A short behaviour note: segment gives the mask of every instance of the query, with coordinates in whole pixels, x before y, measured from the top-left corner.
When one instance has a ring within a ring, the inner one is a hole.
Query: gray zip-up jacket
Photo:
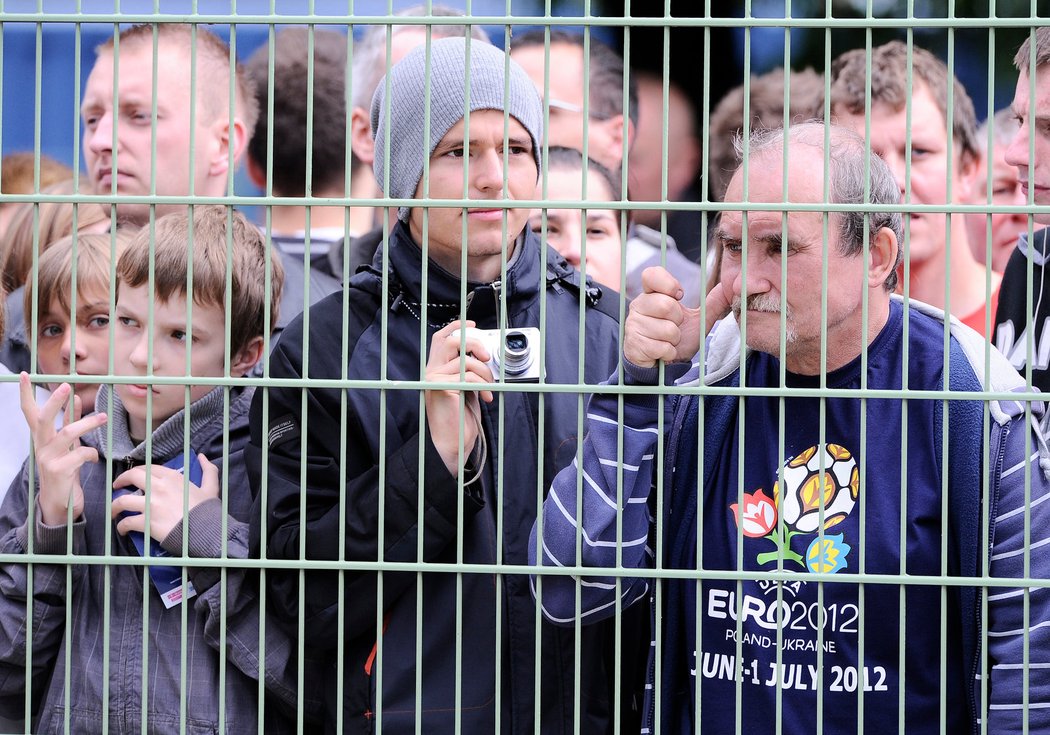
[[[146,445],[133,446],[127,431],[127,414],[117,397],[102,387],[96,407],[109,413],[113,439],[108,453],[105,426],[85,438],[85,443],[97,448],[103,461],[82,466],[81,479],[85,502],[83,516],[70,527],[44,527],[36,513],[33,527],[28,521],[28,468],[13,484],[0,508],[0,554],[72,554],[78,562],[48,564],[0,563],[0,712],[17,718],[24,713],[27,686],[35,713],[34,732],[89,732],[101,732],[108,717],[108,732],[267,733],[293,730],[283,713],[295,706],[295,644],[270,624],[265,625],[265,664],[259,660],[260,631],[257,572],[246,568],[188,567],[188,575],[197,592],[183,611],[179,605],[166,609],[141,563],[101,565],[83,557],[113,556],[141,558],[130,539],[119,535],[110,516],[106,456],[112,461],[112,479],[131,466],[146,463]],[[252,499],[243,466],[242,450],[248,436],[247,417],[253,390],[232,391],[226,432],[223,427],[223,389],[217,388],[190,406],[189,434],[192,452],[201,452],[221,468],[227,461],[228,480],[223,499],[204,501],[189,513],[188,556],[247,558],[247,525]],[[159,464],[182,454],[186,412],[180,412],[156,428],[152,438],[152,462]],[[172,554],[182,556],[183,523],[178,524],[161,544]],[[265,669],[266,703],[260,720],[258,697],[260,669]],[[224,689],[224,723],[218,716]],[[228,454],[223,453],[224,433],[228,436]]]

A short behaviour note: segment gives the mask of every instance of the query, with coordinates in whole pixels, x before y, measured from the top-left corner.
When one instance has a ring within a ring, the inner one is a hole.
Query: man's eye
[[[464,148],[455,148],[448,151],[445,155],[454,158],[462,158],[464,155]]]
[[[740,241],[734,241],[726,240],[723,244],[723,249],[728,252],[734,254],[740,253],[742,249],[742,245]]]
[[[510,154],[514,155],[518,155],[531,154],[531,151],[528,147],[519,145],[510,145],[509,150]]]

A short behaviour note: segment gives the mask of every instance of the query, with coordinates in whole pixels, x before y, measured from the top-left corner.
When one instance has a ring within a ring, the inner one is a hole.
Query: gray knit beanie
[[[375,142],[374,174],[380,186],[386,187],[385,153],[388,106],[390,143],[388,196],[395,198],[413,198],[423,173],[424,149],[428,158],[446,133],[462,119],[465,111],[491,109],[505,111],[520,122],[532,139],[534,157],[539,172],[542,134],[542,104],[535,86],[523,69],[512,59],[509,63],[509,85],[505,79],[506,53],[496,47],[474,40],[470,47],[470,107],[465,106],[466,38],[454,37],[432,41],[430,48],[430,137],[424,148],[426,89],[426,44],[416,47],[389,70],[391,97],[385,100],[386,78],[379,83],[371,103],[371,126]],[[409,207],[400,207],[397,217],[407,222]],[[505,87],[510,92],[504,100]]]

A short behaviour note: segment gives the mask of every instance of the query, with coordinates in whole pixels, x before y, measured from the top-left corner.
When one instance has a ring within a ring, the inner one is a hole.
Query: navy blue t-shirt
[[[964,689],[958,633],[958,604],[953,590],[917,585],[837,583],[718,580],[683,584],[668,599],[680,609],[680,629],[670,634],[686,645],[676,681],[690,683],[693,691],[676,693],[692,706],[699,676],[701,733],[736,732],[736,687],[739,678],[743,732],[773,732],[777,720],[776,697],[780,687],[784,733],[816,732],[820,691],[824,732],[898,732],[903,663],[906,733],[962,732],[971,718]],[[777,570],[800,573],[941,575],[941,437],[936,435],[943,404],[940,400],[790,397],[783,400],[783,476],[777,451],[781,405],[778,397],[746,397],[742,436],[737,425],[725,432],[722,447],[705,461],[714,463],[697,513],[702,516],[702,568],[709,570]],[[912,311],[909,318],[908,387],[939,391],[943,374],[943,325]],[[900,389],[904,362],[903,307],[893,301],[888,323],[869,347],[867,389]],[[767,354],[755,353],[747,362],[745,386],[780,386],[780,362]],[[860,358],[826,376],[829,390],[862,388]],[[946,723],[940,723],[941,620],[948,621],[946,652]],[[677,559],[696,561],[694,524],[691,533],[677,534]],[[787,386],[816,389],[820,378],[787,373]],[[696,464],[695,442],[677,458],[676,473]],[[820,538],[820,496],[824,495],[824,536]],[[863,726],[858,730],[859,697],[863,697]],[[862,416],[866,421],[866,445],[860,445]],[[743,528],[742,550],[738,560],[738,524]],[[744,503],[737,501],[742,466]],[[907,546],[902,566],[902,532]],[[701,645],[695,646],[698,620]]]

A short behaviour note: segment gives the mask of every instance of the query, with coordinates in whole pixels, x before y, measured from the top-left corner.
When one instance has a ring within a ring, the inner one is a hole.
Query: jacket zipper
[[[994,543],[994,533],[995,529],[993,521],[996,516],[998,499],[1000,490],[1002,465],[1004,460],[1006,442],[1004,435],[1009,429],[998,425],[994,434],[997,446],[990,475],[991,481],[987,512],[983,521],[988,524],[988,556],[990,560]],[[981,644],[983,633],[981,629],[981,609],[983,593],[982,588],[978,586],[976,592],[974,615],[977,637],[971,671],[970,688],[971,695],[970,702],[974,733],[980,732],[978,707],[979,693],[977,683],[977,675],[979,671],[982,651]],[[983,570],[978,569],[978,574]]]

